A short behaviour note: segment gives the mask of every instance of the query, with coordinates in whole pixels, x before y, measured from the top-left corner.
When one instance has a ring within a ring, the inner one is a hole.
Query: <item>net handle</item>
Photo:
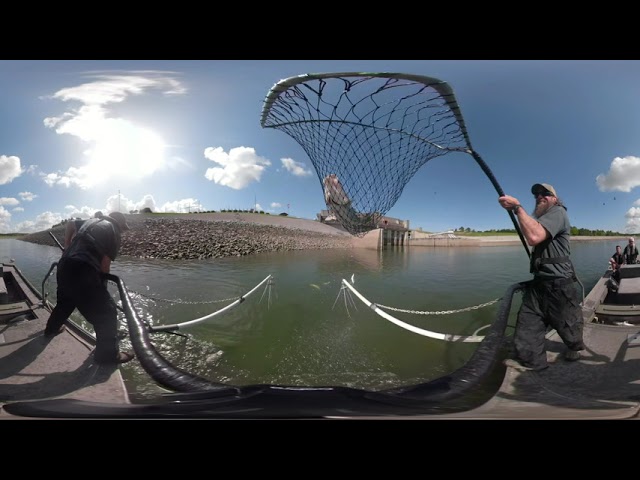
[[[504,192],[498,183],[496,179],[486,163],[484,161],[476,152],[470,149],[469,152],[479,165],[483,171],[487,176],[500,196],[505,196]],[[508,213],[521,240],[529,259],[531,255],[525,239],[520,228],[515,216],[511,210],[508,210]]]

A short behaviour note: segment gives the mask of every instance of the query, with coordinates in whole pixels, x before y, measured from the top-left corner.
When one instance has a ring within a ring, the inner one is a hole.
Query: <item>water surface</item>
[[[112,273],[121,277],[131,292],[138,314],[152,325],[180,323],[212,313],[245,293],[270,274],[275,278],[269,293],[261,288],[234,310],[179,332],[185,336],[157,332],[151,338],[162,355],[179,367],[215,381],[233,384],[332,385],[378,390],[428,381],[459,368],[470,356],[478,344],[452,343],[417,335],[383,319],[356,298],[345,297],[340,281],[353,278],[357,289],[373,303],[430,314],[389,312],[400,320],[436,332],[470,335],[494,321],[498,303],[482,308],[471,308],[500,298],[510,285],[530,278],[527,256],[522,246],[480,247],[395,247],[379,252],[360,249],[313,250],[271,253],[220,259],[184,261],[144,260],[122,257],[112,264]],[[13,259],[31,282],[39,286],[51,264],[59,259],[60,249],[9,239],[0,240],[0,259]],[[619,239],[572,243],[572,258],[579,277],[587,291],[599,280]],[[121,367],[134,400],[160,391],[136,361]],[[55,303],[55,275],[46,288]],[[518,294],[511,315],[513,322],[519,301]],[[117,288],[109,287],[117,298]]]

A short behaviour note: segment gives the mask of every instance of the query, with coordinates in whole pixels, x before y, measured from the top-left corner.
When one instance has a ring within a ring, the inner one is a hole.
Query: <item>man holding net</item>
[[[521,206],[517,198],[507,195],[499,197],[499,202],[502,207],[514,213],[528,244],[533,247],[531,258],[531,272],[535,276],[525,289],[521,307],[519,311],[514,338],[516,359],[508,359],[505,364],[521,370],[541,370],[548,367],[545,344],[547,328],[551,327],[555,329],[567,347],[564,357],[571,362],[580,358],[580,351],[585,348],[583,341],[583,321],[580,303],[580,295],[576,285],[577,278],[570,257],[570,223],[565,207],[557,196],[555,189],[550,184],[534,184],[531,189],[535,199],[535,209],[531,217]]]

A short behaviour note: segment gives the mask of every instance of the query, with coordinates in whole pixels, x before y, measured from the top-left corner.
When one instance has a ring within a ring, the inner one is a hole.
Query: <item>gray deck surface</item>
[[[580,360],[572,362],[564,360],[563,355],[567,348],[553,329],[547,336],[547,355],[550,367],[541,371],[522,371],[507,367],[501,386],[495,395],[481,406],[464,412],[436,415],[410,416],[405,419],[506,419],[534,420],[539,419],[577,420],[582,419],[640,419],[640,325],[607,325],[593,322],[594,316],[607,292],[606,283],[609,275],[605,275],[594,287],[583,302],[583,317],[585,321],[584,340],[586,347]]]
[[[640,411],[640,325],[630,327],[590,323],[585,325],[584,338],[587,349],[583,351],[583,356],[579,361],[570,362],[563,359],[561,354],[565,351],[564,345],[555,332],[551,332],[547,339],[549,367],[539,372],[518,370],[508,367],[498,392],[484,404],[474,409],[458,413],[453,413],[403,417],[407,420],[501,419],[508,420],[537,420],[638,419]],[[366,419],[376,417],[360,417]]]
[[[584,336],[586,347],[580,360],[573,362],[565,361],[562,355],[566,348],[555,331],[551,331],[547,337],[547,354],[550,365],[547,369],[538,372],[530,371],[519,371],[508,366],[502,385],[496,395],[485,404],[475,409],[457,414],[442,416],[447,418],[514,419],[638,419],[640,410],[640,325],[621,326],[617,325],[606,325],[592,322],[593,316],[600,302],[605,298],[607,291],[606,282],[608,277],[600,279],[584,301],[583,316],[585,321]]]
[[[0,406],[12,401],[35,400],[53,398],[71,398],[90,401],[117,403],[130,403],[124,383],[117,366],[99,366],[94,363],[91,353],[92,347],[77,333],[69,327],[61,334],[48,341],[44,340],[43,333],[48,315],[48,310],[36,303],[40,300],[30,293],[28,302],[34,301],[30,320],[25,319],[25,315],[7,323],[0,323]],[[4,409],[0,408],[0,419],[13,419],[22,418],[9,415]],[[5,263],[5,271],[9,270]]]
[[[499,391],[491,400],[474,410],[445,416],[449,418],[465,418],[540,419],[618,419],[637,418],[640,409],[640,326],[626,327],[608,325],[588,324],[585,328],[584,337],[587,348],[583,353],[583,358],[572,363],[564,360],[561,354],[566,348],[554,332],[548,340],[549,368],[538,372],[530,371],[521,372],[509,367]]]

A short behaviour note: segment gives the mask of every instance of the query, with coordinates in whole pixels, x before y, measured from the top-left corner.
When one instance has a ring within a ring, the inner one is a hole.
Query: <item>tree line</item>
[[[617,236],[615,237],[629,235],[629,233],[623,233],[600,229],[594,230],[584,228],[572,227],[570,233],[573,236]],[[477,231],[469,227],[459,227],[453,232],[464,233],[479,233],[500,235],[509,234],[517,234],[516,229],[503,229],[479,230]],[[631,235],[637,235],[636,233]]]

